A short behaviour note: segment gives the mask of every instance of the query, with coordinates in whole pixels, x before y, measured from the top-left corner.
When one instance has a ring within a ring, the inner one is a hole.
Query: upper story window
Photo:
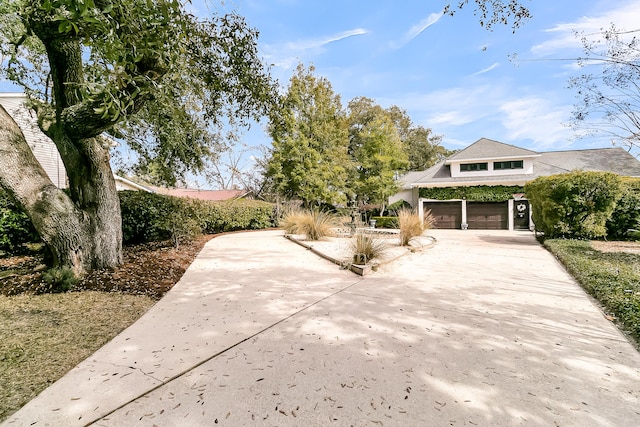
[[[484,171],[488,170],[488,163],[484,162],[485,163],[476,163],[460,164],[460,171],[462,172],[477,171]]]
[[[494,162],[493,165],[494,170],[518,169],[523,169],[523,163],[522,159],[517,161],[510,161]]]

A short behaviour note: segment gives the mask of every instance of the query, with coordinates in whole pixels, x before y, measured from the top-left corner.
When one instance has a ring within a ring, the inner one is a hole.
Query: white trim
[[[132,187],[140,191],[144,191],[147,192],[152,193],[156,192],[151,189],[144,186],[138,184],[132,181],[118,175],[114,174],[114,180],[117,182],[121,182],[128,186]]]

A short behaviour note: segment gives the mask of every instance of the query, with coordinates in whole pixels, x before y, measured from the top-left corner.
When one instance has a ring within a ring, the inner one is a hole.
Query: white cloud
[[[483,74],[488,72],[496,68],[500,65],[497,61],[496,63],[494,63],[490,66],[483,69],[477,72],[472,74],[474,76]]]
[[[419,35],[425,30],[429,27],[437,22],[443,16],[442,13],[433,13],[416,25],[412,26],[405,35],[404,39],[408,41],[412,40]]]
[[[584,16],[573,22],[563,23],[558,24],[544,31],[552,36],[546,40],[530,48],[532,53],[540,56],[557,54],[561,51],[569,49],[577,49],[581,48],[580,36],[576,36],[575,32],[589,36],[597,36],[601,31],[609,28],[613,22],[619,29],[633,30],[637,28],[640,20],[640,2],[634,0],[632,1],[627,1],[621,4],[617,4],[615,8],[608,6],[607,10],[599,14],[592,16]]]
[[[349,30],[336,34],[319,38],[299,41],[297,42],[290,42],[285,45],[286,48],[291,51],[303,51],[320,48],[328,44],[354,36],[368,34],[367,30],[358,27],[357,29]]]
[[[508,100],[502,104],[499,109],[502,114],[500,120],[507,132],[508,138],[512,140],[528,139],[533,141],[533,149],[565,148],[570,145],[573,138],[573,130],[562,124],[570,118],[571,106],[554,104],[549,99],[536,96]]]
[[[292,69],[301,59],[304,55],[308,55],[311,52],[321,52],[326,45],[352,37],[362,35],[368,34],[367,29],[358,28],[322,37],[285,43],[281,45],[264,45],[263,47],[265,60],[269,63],[276,67],[288,70]]]
[[[397,49],[407,44],[420,35],[424,31],[429,27],[433,25],[440,20],[443,15],[442,13],[432,13],[417,24],[413,26],[405,33],[400,41],[390,43],[391,48]]]
[[[444,134],[444,143],[448,146],[460,144],[467,145],[481,137],[487,137],[535,150],[562,149],[567,148],[576,141],[572,129],[564,125],[570,118],[572,106],[558,101],[556,94],[547,94],[538,92],[534,95],[529,95],[526,88],[515,89],[507,84],[493,84],[456,87],[424,94],[409,94],[401,99],[386,100],[382,105],[401,105],[409,111],[415,123],[431,128],[437,134]]]

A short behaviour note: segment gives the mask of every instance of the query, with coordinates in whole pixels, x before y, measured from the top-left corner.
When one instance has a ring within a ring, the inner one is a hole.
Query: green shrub
[[[272,226],[273,206],[268,203],[250,200],[239,200],[219,202],[188,199],[137,191],[120,191],[120,196],[122,219],[123,241],[127,244],[171,239],[176,245],[192,238],[196,235],[202,233],[207,233],[211,234],[228,231],[262,229]]]
[[[627,238],[633,238],[634,232],[628,232],[628,230],[640,230],[640,179],[628,179],[623,180],[621,195],[611,216],[607,221],[606,225],[608,236],[616,239]]]
[[[186,220],[192,212],[187,209],[188,200],[159,194],[139,191],[119,191],[121,208],[123,239],[125,244],[140,243],[152,241],[166,240],[172,238],[172,224],[181,220]]]
[[[74,286],[79,283],[79,279],[75,275],[69,267],[62,267],[60,268],[51,268],[44,273],[42,277],[45,282],[49,285],[50,291],[55,293],[60,292],[67,292]]]
[[[389,205],[386,210],[388,215],[391,216],[397,216],[398,211],[403,208],[410,209],[412,208],[410,203],[404,200],[399,200]]]
[[[6,192],[0,189],[0,251],[6,252],[11,254],[22,253],[25,248],[23,244],[39,242],[40,239],[29,218],[8,195]]]
[[[365,264],[373,259],[382,257],[387,249],[387,245],[385,241],[365,233],[356,233],[351,242],[351,247],[354,257],[354,263]]]
[[[376,228],[388,228],[393,229],[398,228],[398,218],[395,216],[387,216],[383,217],[379,216],[374,216],[370,219],[376,221]]]
[[[607,235],[606,222],[610,217],[622,192],[622,178],[614,173],[604,172],[591,172],[575,171],[570,173],[544,177],[540,177],[526,184],[525,189],[526,194],[532,206],[532,214],[536,229],[543,232],[546,237],[567,237],[583,239],[590,239],[603,237]]]
[[[274,208],[272,204],[260,201],[239,199],[241,200],[224,201],[220,202],[198,202],[203,231],[210,234],[224,232],[242,230],[254,230],[268,228],[273,226]]]

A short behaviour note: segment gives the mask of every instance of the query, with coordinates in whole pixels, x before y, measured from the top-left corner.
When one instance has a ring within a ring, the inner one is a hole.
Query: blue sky
[[[534,16],[514,34],[511,27],[498,25],[490,32],[480,26],[472,4],[452,17],[441,15],[445,0],[388,0],[238,0],[225,2],[224,8],[208,0],[194,0],[192,7],[196,13],[204,15],[212,11],[233,10],[246,17],[249,24],[260,31],[259,50],[272,68],[272,73],[285,88],[298,62],[316,66],[316,75],[328,78],[344,106],[354,97],[363,96],[375,99],[383,107],[396,105],[406,110],[414,123],[431,128],[435,134],[443,135],[443,145],[451,149],[462,148],[483,137],[539,151],[603,147],[611,146],[611,141],[603,139],[576,139],[573,131],[567,125],[576,96],[567,86],[569,77],[581,72],[573,61],[556,61],[562,58],[572,58],[582,54],[581,45],[573,30],[593,33],[614,23],[620,28],[635,29],[640,21],[640,1],[608,0],[522,0]],[[250,144],[269,144],[268,135],[254,130],[245,136]],[[518,55],[515,62],[508,58],[513,54]]]
[[[361,96],[372,98],[384,108],[394,105],[405,109],[415,124],[431,128],[435,134],[443,136],[442,144],[448,149],[461,149],[483,137],[539,151],[610,147],[612,141],[602,138],[579,139],[568,125],[576,94],[568,88],[568,79],[595,66],[580,70],[574,61],[558,61],[565,58],[575,58],[583,52],[574,31],[592,34],[615,23],[619,29],[637,29],[640,21],[640,0],[521,0],[531,10],[532,18],[514,33],[511,27],[496,25],[491,32],[480,26],[472,3],[452,17],[441,15],[447,0],[225,0],[193,0],[190,6],[193,13],[202,16],[233,11],[244,16],[249,24],[260,32],[258,43],[261,54],[284,90],[298,63],[316,66],[316,75],[328,78],[345,107],[351,99]],[[258,154],[257,145],[270,146],[270,139],[260,126],[254,126],[243,137],[244,147],[238,167],[242,169],[251,169],[253,155]],[[0,91],[17,90],[0,80]],[[195,177],[191,185],[212,186]]]

